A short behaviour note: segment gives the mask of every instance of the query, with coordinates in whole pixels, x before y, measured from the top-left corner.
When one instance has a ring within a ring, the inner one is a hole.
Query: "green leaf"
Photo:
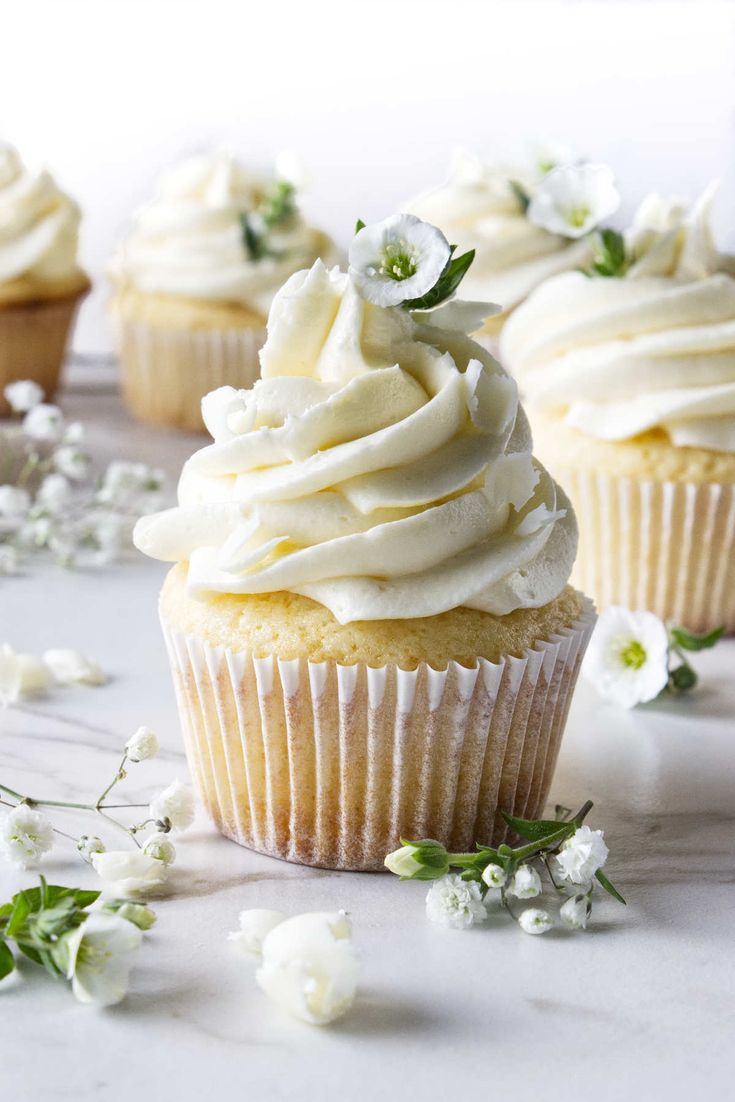
[[[242,236],[244,246],[250,260],[256,262],[264,257],[268,251],[263,236],[257,232],[252,223],[248,214],[240,214],[240,220]]]
[[[626,905],[626,901],[610,881],[600,869],[595,874],[596,878],[601,885],[611,896],[624,905]]]
[[[673,627],[671,631],[671,636],[674,643],[682,649],[695,652],[714,647],[724,633],[726,627],[722,625],[710,631],[702,634],[692,633],[683,628]]]
[[[38,892],[38,889],[32,889],[28,891],[17,893],[13,898],[13,910],[5,931],[6,936],[13,937],[21,930],[32,910],[31,904],[27,897],[34,892]]]
[[[523,186],[517,181],[511,180],[509,183],[510,188],[519,204],[523,213],[525,214],[530,204],[530,196]]]
[[[359,218],[356,223],[354,233],[357,234],[365,227],[366,223]]]
[[[574,829],[574,823],[555,820],[526,820],[501,812],[506,823],[521,837],[531,842],[540,842],[566,828],[571,834]]]
[[[0,981],[11,973],[15,968],[15,960],[12,952],[7,944],[4,940],[0,940]]]
[[[287,221],[296,214],[295,189],[293,184],[287,181],[276,180],[258,208],[258,212],[269,229],[273,228]]]
[[[23,942],[16,942],[17,946],[21,953],[39,965],[43,965],[44,962],[38,950],[27,943]]]
[[[476,250],[469,251],[449,261],[434,287],[421,297],[403,302],[401,307],[411,310],[426,310],[434,308],[454,294],[474,259]]]
[[[592,240],[596,242],[594,260],[587,274],[595,275],[608,278],[615,278],[623,276],[628,269],[632,259],[627,256],[624,237],[618,231],[608,228],[597,231]]]

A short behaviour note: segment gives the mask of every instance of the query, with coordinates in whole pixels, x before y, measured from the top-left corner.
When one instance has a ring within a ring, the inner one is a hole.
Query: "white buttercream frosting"
[[[241,303],[267,314],[275,292],[292,273],[312,264],[317,257],[335,258],[334,245],[324,233],[307,225],[298,211],[268,236],[271,254],[252,260],[244,243],[241,217],[255,212],[274,181],[249,172],[231,155],[221,152],[191,157],[162,175],[155,198],[137,213],[131,234],[119,249],[109,269],[114,280],[128,282],[140,291],[213,301]]]
[[[77,255],[80,212],[76,203],[60,189],[47,171],[32,172],[23,163],[15,149],[0,142],[0,284],[27,278],[39,283],[52,283],[65,280],[78,274]]]
[[[560,272],[578,267],[589,260],[589,245],[584,241],[574,241],[548,232],[528,220],[512,187],[512,182],[518,182],[530,195],[542,176],[530,174],[527,169],[501,165],[489,166],[470,154],[458,151],[454,156],[447,183],[413,199],[405,206],[406,210],[440,227],[448,239],[458,246],[458,253],[470,248],[475,248],[475,260],[463,283],[463,294],[501,304],[504,311],[511,310],[543,281]]]
[[[709,210],[715,189],[709,188],[689,212],[680,203],[651,196],[643,203],[625,240],[634,261],[623,278],[589,278],[575,271],[558,276],[536,290],[507,323],[501,337],[501,359],[516,378],[529,403],[592,436],[607,440],[625,440],[655,428],[666,430],[672,443],[735,452],[735,283],[733,258],[718,254],[709,227]]]
[[[316,262],[310,270],[294,274],[275,298],[269,319],[267,343],[261,353],[262,377],[249,392],[225,387],[205,397],[202,414],[215,442],[194,454],[182,470],[178,508],[139,521],[134,538],[140,550],[165,561],[189,561],[188,582],[191,593],[255,594],[287,589],[321,602],[340,621],[424,617],[464,605],[502,615],[520,607],[539,607],[558,595],[568,579],[576,548],[576,525],[567,499],[531,454],[531,438],[514,383],[487,352],[457,329],[439,329],[397,307],[381,308],[364,301],[347,275]],[[445,307],[439,318],[452,320]]]

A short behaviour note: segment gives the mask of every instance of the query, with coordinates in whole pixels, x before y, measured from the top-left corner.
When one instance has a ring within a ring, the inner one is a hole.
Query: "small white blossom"
[[[165,865],[170,865],[174,863],[176,855],[176,849],[166,833],[156,833],[147,839],[143,847],[143,853],[161,862]]]
[[[77,848],[82,857],[90,863],[93,854],[106,852],[104,844],[100,838],[96,836],[81,835],[77,843]]]
[[[4,395],[14,413],[26,413],[44,400],[44,390],[33,380],[20,380],[9,384],[4,389]]]
[[[484,869],[482,875],[482,879],[487,886],[493,888],[500,888],[505,885],[507,878],[507,872],[501,865],[490,863]]]
[[[62,435],[64,422],[62,412],[57,405],[41,403],[32,407],[26,414],[22,423],[23,432],[32,438],[41,441],[56,442]]]
[[[120,1002],[127,992],[133,953],[139,948],[142,940],[141,930],[133,923],[118,914],[112,914],[102,911],[91,912],[84,923],[65,937],[68,956],[67,978],[71,980],[73,993],[79,1001],[100,1006],[109,1006]]]
[[[43,478],[36,495],[36,506],[44,509],[53,514],[59,514],[68,506],[73,492],[69,480],[61,473],[50,473]]]
[[[193,823],[195,815],[195,802],[192,789],[176,779],[150,803],[150,817],[159,822],[168,822],[172,829],[185,830]]]
[[[0,531],[11,531],[18,527],[27,515],[31,507],[31,497],[25,489],[7,484],[2,484],[0,488]]]
[[[41,857],[51,849],[53,844],[53,830],[50,820],[42,813],[33,809],[26,805],[20,804],[9,812],[4,818],[0,827],[0,846],[6,858],[20,868],[29,869],[36,867]]]
[[[86,478],[90,468],[90,460],[88,455],[72,444],[65,444],[54,450],[53,459],[55,469],[73,481],[80,481]]]
[[[17,573],[20,565],[20,556],[17,548],[9,544],[0,544],[0,575],[13,575]]]
[[[413,845],[404,845],[397,850],[387,855],[384,862],[386,868],[395,875],[408,878],[423,868],[422,863],[416,857],[421,848]]]
[[[591,639],[582,667],[585,677],[592,683],[603,698],[625,708],[631,708],[640,703],[652,700],[663,690],[668,681],[668,633],[662,621],[652,613],[645,611],[633,611],[617,606],[610,606],[601,613]]]
[[[454,929],[466,929],[477,923],[483,922],[487,917],[487,910],[482,898],[480,886],[475,881],[464,881],[458,874],[449,874],[434,882],[426,896],[426,909],[428,918],[433,922]]]
[[[555,859],[559,877],[575,884],[586,885],[590,883],[596,872],[605,865],[609,852],[604,840],[604,833],[599,830],[592,830],[584,824],[576,830],[573,836],[565,841]]]
[[[408,300],[419,298],[435,286],[451,256],[450,246],[440,230],[412,215],[398,213],[377,224],[363,227],[353,238],[349,251],[349,274],[360,295],[369,302],[382,307],[396,306]]]
[[[280,911],[258,908],[241,911],[239,917],[239,930],[229,933],[228,939],[234,943],[238,951],[248,956],[260,957],[264,940],[274,927],[286,920],[287,916]]]
[[[104,684],[107,680],[107,676],[96,662],[76,650],[69,648],[53,648],[46,651],[43,656],[43,660],[50,669],[57,683],[64,685],[69,685],[77,683],[92,686]]]
[[[614,176],[610,167],[600,164],[585,163],[578,165],[563,165],[552,169],[539,184],[527,208],[527,218],[534,224],[550,232],[571,238],[581,238],[615,212],[620,202],[620,196],[614,182]]]
[[[351,922],[344,912],[303,914],[278,923],[267,935],[262,945],[262,962],[255,975],[259,986],[282,1009],[300,1019],[314,1025],[326,1025],[342,1016],[353,1003],[357,988],[358,964],[351,937]]]
[[[578,894],[568,899],[560,908],[560,916],[564,925],[571,929],[585,929],[591,909],[591,904],[588,896],[583,894]]]
[[[533,168],[541,175],[545,175],[554,169],[562,165],[572,164],[579,161],[579,158],[571,147],[563,143],[545,140],[533,144],[531,151]]]
[[[154,757],[160,749],[158,739],[154,732],[145,726],[140,726],[128,741],[125,748],[128,758],[133,762],[140,762]]]
[[[541,893],[542,887],[540,877],[536,869],[529,865],[521,865],[516,871],[507,889],[507,893],[520,899],[532,899]]]
[[[157,917],[154,911],[143,903],[130,901],[124,901],[122,905],[118,906],[115,912],[118,916],[132,923],[141,930],[148,930],[156,923]]]
[[[111,894],[123,897],[144,895],[156,891],[162,887],[167,877],[167,866],[161,861],[145,853],[140,849],[120,851],[107,851],[91,854],[91,862],[95,870],[105,883],[106,890]]]
[[[46,546],[50,537],[53,527],[51,519],[47,516],[40,516],[29,519],[21,528],[19,534],[19,539],[24,548],[40,548]]]
[[[74,421],[67,424],[63,434],[63,443],[70,444],[79,445],[85,438],[86,432],[83,424],[78,421]]]
[[[536,908],[528,908],[523,911],[518,918],[518,924],[524,932],[534,935],[543,934],[552,928],[553,924],[549,915],[546,911]]]

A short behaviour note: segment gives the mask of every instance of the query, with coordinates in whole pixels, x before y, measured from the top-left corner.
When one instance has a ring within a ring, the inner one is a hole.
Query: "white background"
[[[300,151],[314,179],[306,210],[341,240],[346,240],[357,217],[383,217],[414,192],[442,179],[451,147],[461,144],[491,157],[522,152],[530,139],[548,137],[568,142],[579,152],[612,163],[626,198],[623,216],[651,189],[692,196],[715,175],[724,179],[715,219],[723,242],[735,245],[733,138],[735,94],[735,7],[732,3],[600,0],[301,0],[22,0],[0,0],[4,12],[0,72],[0,136],[16,145],[31,164],[47,164],[83,206],[82,259],[96,283],[96,293],[84,304],[76,337],[77,350],[102,352],[111,346],[105,311],[104,264],[133,209],[149,196],[159,169],[182,155],[222,144],[263,167],[283,147]]]

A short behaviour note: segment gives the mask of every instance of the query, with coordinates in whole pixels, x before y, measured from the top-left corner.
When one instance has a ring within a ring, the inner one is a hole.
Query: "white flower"
[[[434,287],[450,258],[451,252],[448,242],[439,229],[409,214],[396,214],[379,223],[363,227],[353,238],[349,252],[349,273],[360,295],[369,302],[382,307],[395,306],[405,301],[420,297]]]
[[[74,481],[81,481],[87,476],[90,465],[90,458],[77,447],[71,444],[65,444],[55,450],[53,460],[55,468],[70,479]]]
[[[4,389],[4,395],[14,413],[26,413],[44,400],[44,391],[37,383],[31,380],[21,380],[8,384]]]
[[[523,911],[518,918],[518,923],[524,932],[535,935],[546,933],[551,928],[553,924],[548,913],[542,909],[532,908],[528,908]]]
[[[286,920],[287,916],[279,911],[267,909],[256,908],[244,910],[239,914],[239,930],[229,933],[228,939],[234,943],[237,949],[245,955],[260,957],[264,940],[274,927]]]
[[[3,644],[0,648],[0,703],[6,706],[12,703],[16,703],[23,697],[43,694],[52,682],[51,672],[44,662],[32,655],[17,652],[8,644]]]
[[[480,886],[475,881],[464,881],[459,874],[449,874],[434,882],[426,897],[426,909],[428,918],[433,922],[454,929],[466,929],[476,923],[483,922],[487,917],[486,907],[482,899]]]
[[[57,683],[64,685],[68,685],[76,683],[94,686],[104,684],[107,680],[107,676],[96,662],[76,650],[69,648],[53,648],[46,651],[43,656],[43,660],[50,669]]]
[[[154,833],[144,842],[143,853],[161,862],[165,865],[170,865],[174,863],[176,855],[176,849],[166,833]]]
[[[565,165],[552,169],[539,185],[528,206],[527,217],[531,222],[553,233],[572,238],[582,237],[615,212],[620,202],[620,195],[615,186],[613,171],[607,165],[587,163],[579,165]]]
[[[661,692],[668,682],[668,635],[665,625],[652,613],[645,611],[633,611],[617,606],[610,606],[600,615],[582,667],[585,677],[590,680],[603,698],[625,708],[631,708],[640,703],[652,700]]]
[[[68,505],[72,494],[71,484],[64,474],[58,473],[51,473],[44,477],[36,495],[36,505],[41,507],[53,514],[58,514]]]
[[[53,828],[47,816],[23,803],[14,808],[3,818],[0,830],[0,845],[6,858],[14,864],[23,869],[34,868],[43,854],[49,851],[53,844]]]
[[[7,484],[2,484],[0,488],[0,530],[9,529],[21,523],[28,513],[31,506],[31,497],[25,489]]]
[[[505,885],[507,878],[506,870],[500,865],[492,863],[486,866],[482,874],[482,879],[488,887],[496,888],[500,888]]]
[[[12,575],[17,573],[20,563],[20,558],[18,550],[13,546],[9,544],[0,544],[0,575]]]
[[[80,444],[84,439],[86,434],[84,426],[81,422],[75,421],[67,424],[63,434],[63,442],[66,444]]]
[[[105,848],[104,844],[100,838],[96,836],[81,835],[77,843],[77,848],[82,857],[86,860],[91,863],[92,855],[105,852]]]
[[[520,899],[528,899],[533,898],[541,893],[542,887],[540,877],[536,869],[529,865],[521,865],[516,871],[507,889],[507,893]]]
[[[262,947],[262,961],[255,977],[262,990],[285,1011],[310,1024],[325,1025],[342,1016],[353,1003],[357,988],[358,964],[351,938],[351,922],[344,913],[308,913],[288,919],[275,926],[265,938]]]
[[[96,911],[91,913],[83,924],[66,936],[66,947],[68,954],[67,978],[71,980],[73,993],[79,1001],[107,1007],[120,1002],[127,992],[133,953],[139,948],[142,940],[141,930],[136,925],[117,914]]]
[[[120,917],[132,923],[141,930],[148,930],[156,923],[157,917],[154,911],[146,905],[138,902],[125,901],[113,911]]]
[[[34,406],[26,414],[22,423],[22,429],[25,434],[37,440],[55,442],[61,437],[63,430],[63,415],[58,406],[45,403],[41,403]]]
[[[126,744],[125,748],[128,758],[133,762],[140,762],[154,757],[160,749],[158,739],[154,732],[145,726],[140,726]]]
[[[112,894],[123,897],[144,895],[157,890],[166,882],[167,866],[162,862],[138,849],[121,851],[108,851],[91,854],[91,862],[95,870],[105,883],[105,889]]]
[[[586,885],[590,883],[595,874],[606,862],[609,852],[604,840],[603,832],[599,830],[592,830],[584,824],[576,830],[573,836],[565,841],[555,859],[559,877],[575,884]]]
[[[585,929],[587,924],[591,909],[591,904],[588,896],[583,894],[578,894],[568,899],[560,908],[560,916],[564,925],[572,929]]]
[[[563,143],[551,141],[534,142],[531,150],[533,166],[540,175],[546,175],[556,167],[576,163],[579,159],[571,147]]]
[[[191,826],[195,816],[195,802],[192,790],[181,782],[176,779],[150,803],[150,817],[160,822],[168,822],[173,829],[184,830]]]
[[[424,867],[416,857],[421,848],[413,845],[404,845],[397,850],[387,855],[384,862],[386,868],[397,876],[409,878]]]

